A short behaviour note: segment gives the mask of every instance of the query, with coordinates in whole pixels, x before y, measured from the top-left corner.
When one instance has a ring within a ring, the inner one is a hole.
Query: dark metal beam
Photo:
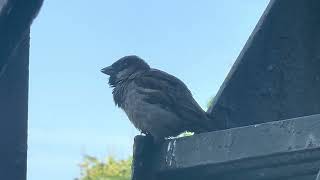
[[[139,135],[135,137],[134,142],[133,154],[132,171],[132,180],[154,180],[154,174],[152,170],[152,163],[154,148],[153,138],[150,136],[145,136]]]
[[[225,128],[237,127],[309,115],[320,113],[320,23],[320,0],[272,0],[260,20],[235,63],[228,76],[219,91],[209,112],[214,116],[216,121],[225,122]]]
[[[21,180],[26,179],[27,146],[27,139],[28,93],[28,75],[29,53],[29,36],[27,36],[25,40],[25,44],[20,44],[10,58],[6,71],[0,77],[0,150],[0,179]]]
[[[43,0],[31,0],[27,1],[23,0],[1,0],[2,7],[0,13],[0,34],[1,38],[0,47],[0,75],[4,72],[9,60],[11,55],[18,47],[20,42],[27,36],[29,32],[29,28],[33,20],[37,15],[42,5]]]
[[[320,166],[320,115],[314,115],[289,120],[273,122],[257,125],[195,135],[191,137],[180,138],[166,142],[160,150],[155,156],[154,163],[155,172],[157,172],[158,179],[213,179],[230,180],[235,179],[239,180],[256,179],[289,179],[294,177],[300,179],[311,177],[315,178]]]
[[[0,148],[0,180],[26,180],[27,156],[27,128],[28,106],[28,90],[29,58],[30,24],[38,12],[42,4],[42,0],[31,0],[27,1],[23,0],[0,0]]]

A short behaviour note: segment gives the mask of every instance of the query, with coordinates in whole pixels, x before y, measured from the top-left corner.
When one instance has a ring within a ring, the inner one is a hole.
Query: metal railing
[[[181,179],[187,180],[198,179],[217,179],[221,180],[244,179],[256,180],[265,179],[315,179],[320,167],[320,115],[315,115],[286,120],[282,121],[272,122],[256,125],[194,135],[194,136],[175,139],[167,141],[160,147],[153,147],[149,137],[138,136],[135,141],[137,146],[135,150],[136,155],[134,165],[138,170],[133,172],[138,172],[133,179],[141,180],[148,179],[164,179],[168,180]]]

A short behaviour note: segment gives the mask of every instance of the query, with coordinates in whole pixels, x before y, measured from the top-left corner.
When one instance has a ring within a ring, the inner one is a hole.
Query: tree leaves
[[[129,159],[122,160],[118,160],[116,159],[112,156],[107,157],[105,161],[98,160],[97,158],[92,156],[86,155],[84,158],[83,162],[79,164],[81,171],[81,177],[76,180],[130,180],[131,178],[131,169],[132,157],[127,158]]]

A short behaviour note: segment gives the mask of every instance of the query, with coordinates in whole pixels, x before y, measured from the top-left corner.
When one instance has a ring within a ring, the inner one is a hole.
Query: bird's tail
[[[206,113],[206,115],[202,122],[202,123],[201,127],[194,130],[194,131],[196,134],[201,133],[215,131],[226,129],[226,124],[224,120],[219,119],[212,115],[208,113]]]

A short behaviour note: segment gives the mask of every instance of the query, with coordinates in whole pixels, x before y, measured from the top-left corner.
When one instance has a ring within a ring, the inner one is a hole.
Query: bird
[[[194,99],[191,92],[185,84],[178,78],[163,71],[156,69],[150,67],[143,59],[136,55],[130,55],[120,58],[111,65],[102,69],[101,72],[109,76],[108,84],[113,88],[112,92],[115,105],[124,110],[128,118],[137,129],[143,134],[152,136],[155,142],[160,142],[167,138],[174,137],[186,131],[197,133],[212,131],[217,130],[217,128],[209,116]]]

